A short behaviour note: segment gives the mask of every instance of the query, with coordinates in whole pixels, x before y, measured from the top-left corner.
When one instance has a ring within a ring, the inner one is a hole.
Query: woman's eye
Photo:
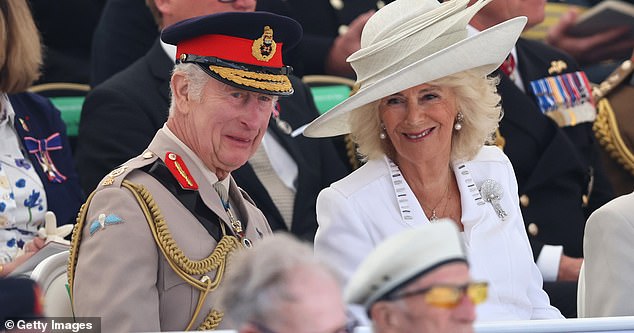
[[[422,98],[424,100],[431,100],[441,97],[437,94],[428,93],[428,94],[423,95]]]
[[[396,105],[401,103],[401,99],[397,98],[387,98],[385,102],[386,105]]]

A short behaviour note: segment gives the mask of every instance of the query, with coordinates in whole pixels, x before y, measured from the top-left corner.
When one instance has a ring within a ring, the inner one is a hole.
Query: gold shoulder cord
[[[242,246],[235,236],[226,235],[224,224],[221,224],[223,236],[209,256],[199,261],[188,259],[175,242],[163,217],[151,194],[143,186],[124,180],[121,185],[132,192],[145,216],[155,241],[172,269],[187,283],[200,291],[198,302],[190,322],[185,330],[189,330],[200,311],[208,293],[216,289],[221,282],[230,254]],[[93,196],[93,192],[82,206],[77,219],[77,223],[73,232],[68,269],[68,279],[72,305],[74,270],[76,265],[81,234],[85,220],[88,205]],[[197,330],[210,330],[216,328],[222,319],[223,313],[212,309]],[[216,274],[213,280],[203,274],[216,270]],[[202,279],[196,279],[191,275],[202,275]]]
[[[614,159],[633,175],[634,175],[634,154],[628,148],[624,142],[619,130],[617,121],[612,108],[609,102],[606,98],[602,98],[597,104],[598,114],[597,112],[597,117],[593,125],[593,129],[596,137],[601,145],[608,153],[610,157]]]

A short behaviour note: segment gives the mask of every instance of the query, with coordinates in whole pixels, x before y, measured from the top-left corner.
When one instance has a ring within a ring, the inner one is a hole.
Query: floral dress
[[[46,201],[46,195],[41,181],[29,160],[26,156],[19,141],[18,136],[13,126],[15,113],[7,97],[4,93],[0,98],[0,230],[0,265],[13,260],[25,243],[35,237],[38,229],[44,222],[44,216],[47,210]]]

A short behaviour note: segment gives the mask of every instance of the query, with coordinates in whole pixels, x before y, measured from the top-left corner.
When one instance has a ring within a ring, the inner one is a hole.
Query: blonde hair
[[[498,82],[498,78],[483,77],[472,70],[462,72],[450,75],[440,79],[429,82],[429,84],[450,88],[456,96],[456,105],[457,111],[463,114],[462,130],[453,132],[451,157],[451,161],[463,161],[473,159],[483,145],[491,140],[501,118],[501,112],[500,97],[497,93],[496,87]],[[352,111],[349,117],[352,138],[358,144],[358,153],[368,159],[376,159],[386,154],[394,159],[395,152],[389,140],[380,140],[381,123],[378,110],[379,101],[375,101]]]
[[[42,48],[40,42],[40,36],[30,11],[30,9],[26,0],[0,0],[0,91],[7,93],[16,93],[24,91],[40,76],[40,67],[42,63]]]

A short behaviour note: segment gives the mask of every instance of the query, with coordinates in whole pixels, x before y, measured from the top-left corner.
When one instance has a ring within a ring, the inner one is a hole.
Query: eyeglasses
[[[488,282],[472,282],[462,285],[443,285],[445,284],[436,285],[421,289],[393,295],[386,297],[389,301],[421,295],[423,295],[426,303],[434,307],[449,308],[453,308],[457,306],[465,295],[475,304],[479,304],[485,301],[487,297],[488,286]]]
[[[355,329],[355,328],[359,326],[359,322],[356,319],[349,315],[346,323],[345,326],[344,326],[333,331],[327,333],[353,333]],[[261,333],[277,333],[263,324],[255,322],[251,322],[251,324],[255,326]]]

